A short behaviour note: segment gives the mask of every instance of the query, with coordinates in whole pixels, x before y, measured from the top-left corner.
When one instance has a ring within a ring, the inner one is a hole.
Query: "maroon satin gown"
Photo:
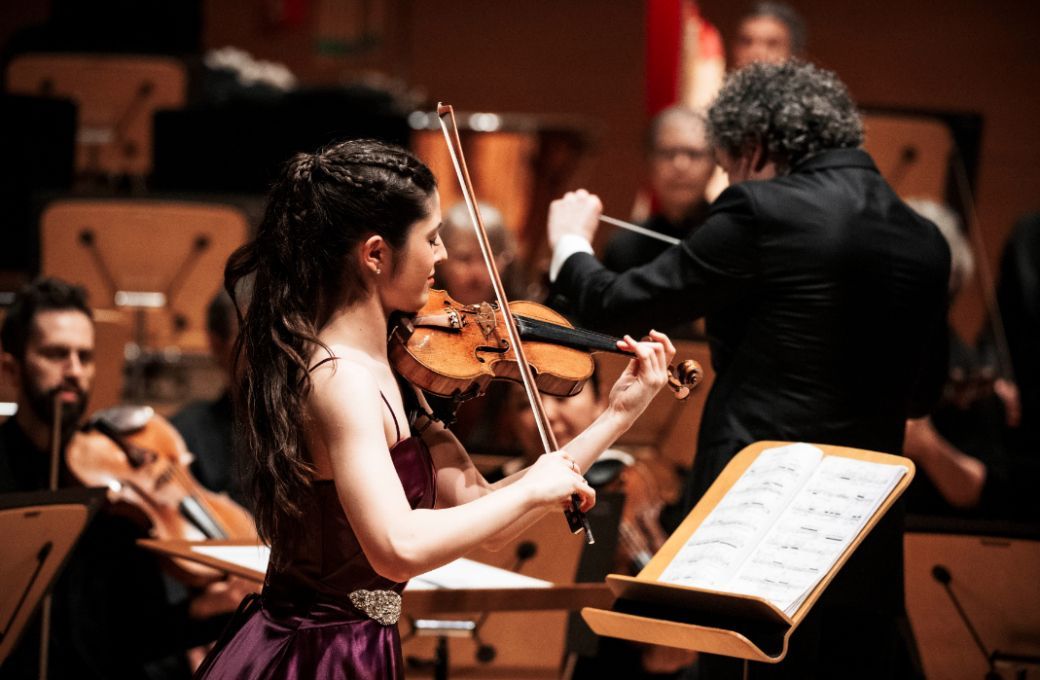
[[[356,589],[403,591],[405,584],[390,581],[377,574],[369,564],[346,517],[331,479],[315,482],[313,500],[306,508],[301,526],[307,528],[280,569],[269,568],[262,594],[245,601],[227,630],[194,676],[208,680],[312,679],[373,680],[405,677],[397,625],[383,626],[352,606],[348,594]],[[428,449],[419,437],[414,436],[397,442],[389,452],[412,508],[432,508],[435,500],[434,470]]]

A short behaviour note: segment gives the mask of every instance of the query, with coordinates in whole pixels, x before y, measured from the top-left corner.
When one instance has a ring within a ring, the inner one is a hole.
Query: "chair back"
[[[156,110],[183,107],[186,101],[187,83],[186,68],[178,61],[167,57],[34,53],[27,53],[14,58],[8,66],[6,77],[7,90],[12,93],[73,99],[78,108],[78,122],[76,152],[76,172],[82,176],[147,176],[152,170],[153,115]]]

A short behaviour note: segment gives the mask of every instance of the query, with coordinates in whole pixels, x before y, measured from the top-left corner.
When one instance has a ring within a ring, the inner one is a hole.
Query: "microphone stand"
[[[931,573],[934,580],[941,584],[954,606],[959,616],[985,659],[989,669],[984,676],[984,680],[1001,680],[1001,675],[996,671],[994,661],[997,654],[988,652],[981,638],[955,594],[951,587],[952,576],[949,570],[942,565],[937,564],[933,568]]]

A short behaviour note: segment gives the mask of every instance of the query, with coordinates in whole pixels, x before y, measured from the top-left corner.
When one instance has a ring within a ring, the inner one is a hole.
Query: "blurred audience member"
[[[212,491],[226,492],[246,508],[252,506],[244,490],[239,470],[233,459],[233,411],[229,387],[233,369],[234,347],[238,332],[236,312],[230,297],[221,289],[207,307],[206,318],[207,336],[211,353],[226,382],[221,394],[215,400],[198,400],[187,405],[171,418],[171,422],[182,435],[189,451],[195,456],[190,470],[202,484]]]
[[[764,1],[755,3],[741,21],[731,48],[732,68],[739,69],[753,62],[781,62],[793,57],[804,57],[807,40],[807,31],[805,23],[801,16],[790,6],[781,2]]]
[[[562,449],[575,437],[590,426],[608,405],[606,395],[601,392],[595,372],[578,394],[566,398],[542,394],[541,399],[554,436]],[[516,471],[526,467],[544,453],[534,416],[522,386],[515,384],[511,386],[509,402],[512,414],[511,427],[522,454],[521,460],[517,461]],[[608,448],[600,460],[630,460],[629,456]],[[595,464],[586,475],[593,486],[603,485],[604,480],[596,481],[597,477]]]
[[[705,117],[693,109],[677,106],[662,110],[650,123],[645,143],[648,181],[656,211],[641,223],[643,227],[682,240],[691,233],[706,219],[709,205],[708,188],[716,172],[716,166],[707,138]],[[607,243],[603,255],[603,263],[608,269],[620,273],[650,262],[669,247],[665,242],[618,228]],[[702,324],[684,322],[663,330],[673,339],[686,339],[703,337]],[[636,212],[646,212],[637,206]]]

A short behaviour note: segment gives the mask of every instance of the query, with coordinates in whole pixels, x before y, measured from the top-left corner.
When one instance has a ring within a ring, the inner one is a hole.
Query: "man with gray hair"
[[[716,378],[704,409],[697,452],[683,502],[691,508],[737,452],[752,442],[763,440],[805,441],[900,453],[906,418],[926,414],[938,396],[945,370],[945,320],[950,254],[937,228],[905,205],[884,181],[867,153],[860,149],[863,128],[847,90],[834,74],[804,63],[755,64],[730,75],[708,114],[709,134],[718,161],[732,182],[713,204],[703,226],[647,264],[618,275],[607,270],[591,255],[590,243],[601,211],[600,199],[580,189],[551,205],[548,229],[553,255],[550,277],[589,327],[604,331],[637,333],[685,318],[705,317]],[[781,665],[753,668],[752,677],[830,678],[903,677],[909,649],[897,632],[905,621],[902,586],[901,506],[896,505],[864,541],[792,637],[789,655]],[[702,658],[702,678],[731,677],[724,659]]]

